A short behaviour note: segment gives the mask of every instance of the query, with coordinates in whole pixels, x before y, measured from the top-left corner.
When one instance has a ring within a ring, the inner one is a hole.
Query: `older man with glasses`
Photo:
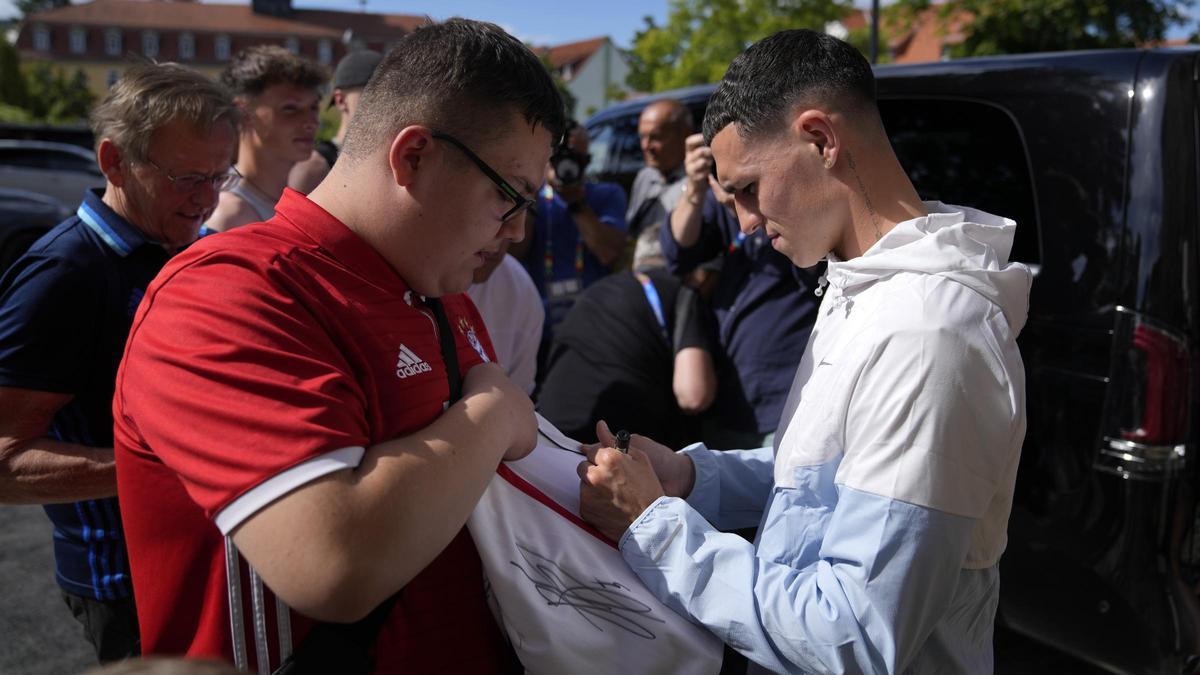
[[[216,204],[219,190],[237,175],[230,169],[236,148],[236,109],[226,92],[199,74],[175,64],[145,64],[131,67],[92,114],[98,164],[106,179],[105,189],[86,193],[75,214],[42,237],[0,278],[0,499],[7,503],[43,504],[55,528],[56,577],[70,610],[80,622],[101,663],[138,654],[139,639],[122,526],[116,496],[111,410],[115,376],[133,317],[148,284],[171,256],[194,241]]]

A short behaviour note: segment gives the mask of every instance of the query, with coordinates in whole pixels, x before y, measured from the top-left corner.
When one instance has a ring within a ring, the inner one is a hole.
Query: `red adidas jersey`
[[[203,239],[170,262],[147,291],[134,322],[118,377],[114,405],[117,476],[144,653],[235,658],[235,647],[244,643],[251,668],[256,669],[255,647],[263,648],[262,632],[255,641],[250,579],[242,562],[239,585],[245,636],[237,642],[232,638],[225,541],[214,520],[229,506],[280,474],[344,448],[366,447],[423,429],[440,415],[450,393],[434,322],[385,259],[339,221],[298,193],[287,191],[272,220]],[[441,555],[405,587],[375,645],[378,672],[500,672],[503,661],[503,639],[487,609],[478,554],[464,528]],[[463,372],[494,354],[482,320],[465,294],[443,298]],[[259,607],[272,669],[279,664],[280,643],[301,644],[313,622],[294,612],[280,616],[269,590]]]

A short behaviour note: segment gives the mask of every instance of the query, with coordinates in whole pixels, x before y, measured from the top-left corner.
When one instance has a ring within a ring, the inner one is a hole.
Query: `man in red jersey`
[[[487,254],[522,236],[523,213],[532,202],[555,137],[564,127],[561,98],[536,56],[495,25],[457,19],[416,30],[389,53],[365,89],[337,166],[309,197],[286,191],[273,219],[208,238],[173,260],[151,286],[133,324],[114,399],[117,472],[145,652],[219,657],[263,672],[316,654],[346,668],[365,654],[365,669],[377,672],[499,672],[505,665],[503,639],[487,610],[478,556],[463,526],[500,460],[520,458],[535,445],[536,426],[529,398],[496,367],[485,325],[463,292]],[[310,646],[357,621],[339,648]]]

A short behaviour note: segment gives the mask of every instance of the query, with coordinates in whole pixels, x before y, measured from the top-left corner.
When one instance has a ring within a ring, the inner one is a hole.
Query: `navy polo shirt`
[[[709,412],[720,427],[730,430],[766,434],[776,431],[786,398],[816,318],[819,299],[813,293],[819,273],[817,269],[806,270],[795,267],[788,258],[774,249],[761,228],[749,237],[742,235],[736,217],[709,192],[703,207],[701,236],[693,246],[683,248],[676,242],[668,225],[660,229],[661,250],[671,272],[683,276],[699,265],[720,255],[724,258],[718,284],[710,303],[717,320],[722,355],[718,362],[721,372],[717,397]]]
[[[102,202],[101,191],[88,191],[75,215],[48,231],[0,279],[0,385],[74,396],[54,417],[49,435],[59,440],[95,447],[113,447],[112,401],[116,374],[136,309],[148,285],[169,258],[163,247],[150,241]],[[101,600],[113,600],[131,596],[129,569],[116,497],[45,506],[45,511],[53,522],[58,584],[69,593]]]

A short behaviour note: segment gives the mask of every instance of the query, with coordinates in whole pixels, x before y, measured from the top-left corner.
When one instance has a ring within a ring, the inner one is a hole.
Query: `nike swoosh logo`
[[[829,366],[834,365],[822,359],[818,364],[818,367],[823,366]]]

